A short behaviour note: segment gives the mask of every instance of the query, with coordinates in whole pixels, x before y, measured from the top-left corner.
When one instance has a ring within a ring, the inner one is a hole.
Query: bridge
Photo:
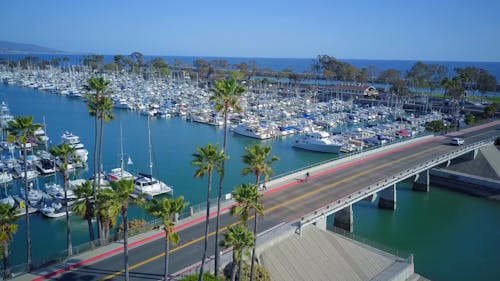
[[[335,225],[349,231],[353,229],[352,204],[364,199],[379,195],[379,207],[395,209],[397,205],[397,182],[412,178],[414,182],[414,190],[421,191],[429,191],[429,169],[441,165],[446,165],[453,159],[460,156],[473,158],[479,148],[492,143],[494,138],[500,134],[500,120],[481,126],[459,132],[466,144],[462,146],[449,146],[449,136],[430,136],[380,148],[335,161],[311,167],[272,179],[266,184],[268,188],[263,199],[266,214],[259,221],[258,229],[260,233],[268,232],[278,225],[295,225],[299,234],[304,227],[312,224],[322,228],[326,228],[326,217],[335,213]],[[66,263],[37,271],[22,280],[114,280],[123,278],[123,259],[121,244],[113,243],[108,253],[103,251],[79,258],[72,258]],[[171,274],[181,274],[201,260],[202,255],[205,218],[198,212],[194,212],[190,217],[181,219],[177,224],[176,228],[181,237],[182,242],[170,250],[170,266]],[[129,239],[133,241],[129,252],[130,274],[131,280],[162,279],[164,242],[162,231]],[[223,207],[224,214],[220,217],[224,230],[230,225],[237,223],[237,219],[228,214],[233,202],[227,201]],[[209,253],[214,253],[214,232],[210,232]],[[210,230],[215,229],[215,212],[211,212]],[[311,176],[304,182],[304,176],[307,171]]]

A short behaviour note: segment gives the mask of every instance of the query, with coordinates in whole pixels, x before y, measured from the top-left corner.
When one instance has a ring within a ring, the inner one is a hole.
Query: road
[[[292,222],[322,206],[348,195],[386,177],[414,166],[418,163],[451,151],[457,147],[449,145],[449,137],[436,137],[431,139],[363,158],[319,174],[311,174],[310,179],[306,182],[297,181],[293,184],[286,187],[269,190],[263,198],[263,203],[265,207],[265,216],[259,218],[259,231],[264,231],[283,222]],[[130,250],[130,280],[158,280],[162,279],[164,259],[163,253],[164,247],[164,239],[158,239]],[[170,272],[177,272],[199,261],[202,255],[204,228],[204,221],[180,231],[181,243],[171,248],[170,261]],[[119,254],[88,266],[84,266],[50,279],[55,280],[123,280],[123,255]],[[466,144],[500,135],[500,123],[494,126],[463,134]],[[236,223],[237,219],[226,213],[221,216],[222,225],[226,226]],[[214,235],[212,231],[209,242],[209,255],[213,254]],[[215,220],[211,219],[210,230],[215,230]]]

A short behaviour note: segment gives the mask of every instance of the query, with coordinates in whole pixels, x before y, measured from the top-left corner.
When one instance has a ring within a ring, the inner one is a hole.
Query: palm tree
[[[84,183],[75,187],[74,192],[77,198],[76,203],[73,209],[74,213],[78,215],[83,219],[87,221],[89,233],[89,240],[92,246],[95,239],[92,223],[92,220],[95,216],[95,212],[93,196],[93,190],[92,185],[90,181],[85,181]]]
[[[51,151],[54,156],[58,157],[62,160],[63,164],[59,169],[63,172],[64,188],[64,206],[66,214],[67,241],[67,246],[68,256],[72,256],[72,249],[71,232],[69,211],[67,193],[69,177],[69,162],[72,161],[77,160],[75,156],[75,148],[67,143],[65,143],[58,146],[52,147]]]
[[[232,78],[227,80],[217,80],[215,83],[215,87],[211,90],[213,93],[209,100],[215,103],[215,110],[222,113],[224,117],[224,131],[223,154],[226,154],[227,148],[228,124],[228,115],[231,110],[241,111],[241,108],[239,104],[239,96],[245,91],[245,87],[239,84],[235,79]],[[215,245],[215,275],[217,278],[220,259],[219,242],[220,213],[220,209],[223,187],[224,173],[220,173],[219,188],[217,199],[217,215],[216,222]],[[225,169],[225,163],[223,162],[221,167],[224,172]]]
[[[224,162],[227,158],[224,154],[224,152],[219,150],[219,146],[215,145],[207,144],[205,148],[197,147],[198,153],[193,154],[194,160],[190,163],[194,166],[200,168],[195,172],[194,177],[198,178],[202,177],[206,174],[208,174],[207,197],[206,213],[205,232],[205,240],[204,249],[199,276],[199,280],[202,281],[204,263],[205,263],[208,241],[209,220],[210,206],[210,202],[212,183],[212,174],[215,169],[221,176],[224,172],[222,168]]]
[[[184,202],[184,198],[182,196],[176,199],[170,198],[163,198],[161,201],[155,198],[146,205],[146,211],[154,217],[161,218],[163,225],[163,229],[165,232],[165,249],[164,280],[168,280],[168,258],[169,260],[170,243],[176,244],[180,242],[180,236],[174,229],[175,224],[174,223],[176,214],[178,214],[184,209],[187,204]]]
[[[27,157],[27,143],[32,141],[36,138],[34,132],[43,126],[41,124],[33,123],[33,116],[16,116],[14,120],[9,123],[9,132],[8,141],[11,142],[18,141],[21,145],[24,159],[28,158]],[[26,197],[25,204],[26,233],[27,251],[27,260],[28,272],[30,272],[32,268],[31,238],[29,216],[28,203]],[[29,187],[27,175],[27,170],[25,166],[24,175],[24,188],[27,196],[29,191]]]
[[[245,148],[247,154],[243,155],[242,158],[243,162],[248,166],[242,170],[242,175],[246,175],[250,173],[254,174],[256,178],[256,184],[258,189],[260,178],[263,174],[266,181],[270,174],[274,173],[271,167],[271,164],[279,159],[278,157],[274,156],[267,160],[270,154],[271,148],[270,146],[263,146],[259,144],[255,144]],[[252,252],[252,256],[250,272],[250,280],[253,281],[254,274],[256,241],[255,240],[254,246]],[[258,210],[254,209],[255,214],[254,217],[254,228],[253,230],[255,239],[257,235],[257,226]],[[259,198],[258,196],[257,201],[260,201]],[[258,202],[253,204],[261,204]]]
[[[130,200],[130,195],[134,192],[135,186],[133,180],[122,179],[118,181],[111,182],[111,189],[103,189],[102,194],[112,202],[112,204],[119,208],[122,217],[124,230],[124,257],[125,279],[127,281],[129,280],[128,248],[128,211]],[[139,197],[135,202],[139,203],[142,197]]]
[[[247,183],[249,184],[242,184],[238,186],[233,190],[232,195],[233,199],[238,203],[231,208],[231,214],[238,216],[245,226],[247,226],[247,222],[252,214],[252,212],[260,215],[264,215],[264,209],[261,200],[262,194],[260,194],[257,185]]]
[[[105,189],[99,189],[97,192],[97,196],[95,199],[95,203],[94,207],[96,216],[99,221],[98,228],[99,226],[100,240],[100,244],[103,245],[109,242],[109,237],[110,229],[116,226],[117,221],[117,217],[120,213],[120,207],[115,204],[113,194],[109,192]]]
[[[112,100],[108,95],[108,89],[110,82],[101,77],[92,77],[87,80],[87,85],[84,85],[85,90],[89,93],[86,96],[89,114],[95,117],[95,132],[94,155],[94,184],[93,191],[94,199],[97,195],[96,189],[99,189],[100,185],[100,181],[99,180],[101,172],[103,138],[103,123],[114,119],[114,115],[112,114],[113,104]],[[98,229],[98,236],[99,232],[100,227]]]
[[[4,278],[6,279],[10,277],[9,254],[9,247],[10,243],[13,239],[14,234],[18,231],[18,225],[15,223],[17,219],[15,209],[7,204],[0,204],[0,239],[1,247],[3,251],[2,255],[4,270]]]
[[[231,281],[234,281],[236,276],[236,269],[238,268],[239,275],[239,280],[242,280],[241,272],[243,253],[246,248],[254,246],[255,240],[254,234],[248,231],[246,227],[242,225],[238,225],[227,228],[229,229],[224,233],[224,240],[221,244],[226,247],[233,247],[233,265],[231,275]]]

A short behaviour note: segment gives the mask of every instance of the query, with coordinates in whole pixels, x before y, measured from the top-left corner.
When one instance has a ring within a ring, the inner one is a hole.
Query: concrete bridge
[[[465,146],[451,146],[448,139],[453,136],[429,136],[379,148],[341,159],[302,169],[273,179],[266,183],[267,189],[263,198],[265,209],[265,216],[259,218],[258,231],[262,234],[284,224],[294,227],[299,234],[307,226],[313,224],[322,228],[326,228],[326,217],[335,214],[335,226],[351,231],[353,227],[352,204],[361,200],[374,197],[378,193],[380,207],[393,209],[397,207],[396,183],[409,178],[414,179],[414,190],[429,191],[429,169],[441,165],[447,165],[454,158],[465,155],[473,159],[479,148],[492,143],[493,138],[500,135],[500,120],[486,125],[459,132],[465,139]],[[42,280],[51,279],[57,276],[57,280],[114,280],[122,278],[123,261],[122,244],[118,242],[81,255],[72,257],[63,263],[39,270],[20,280]],[[174,275],[182,275],[188,270],[195,270],[202,255],[204,236],[204,215],[194,210],[191,215],[181,216],[175,227],[181,238],[181,243],[170,249],[170,272]],[[161,279],[163,266],[164,234],[160,231],[154,231],[130,238],[129,262],[132,280]],[[238,223],[237,218],[229,214],[229,210],[235,203],[228,199],[221,208],[225,211],[221,216],[222,232],[229,226]],[[214,254],[215,211],[210,214],[209,255]],[[258,235],[258,246],[262,241],[266,235]],[[305,182],[304,177],[307,172],[311,175]],[[250,222],[249,229],[254,228]]]
[[[475,159],[478,149],[487,145],[493,144],[493,140],[482,140],[473,143],[458,147],[454,150],[434,157],[428,160],[416,163],[411,167],[403,169],[393,168],[393,174],[386,176],[382,179],[367,186],[360,186],[351,191],[352,193],[341,198],[333,200],[329,203],[301,217],[299,223],[299,233],[305,227],[312,224],[325,229],[328,216],[335,214],[334,226],[352,232],[353,230],[353,219],[352,204],[362,200],[374,200],[378,193],[379,199],[378,206],[381,208],[391,209],[395,210],[397,205],[397,194],[396,183],[412,178],[413,180],[413,189],[417,191],[429,192],[429,170],[435,167],[444,165],[449,167],[451,160],[465,155],[471,160]]]

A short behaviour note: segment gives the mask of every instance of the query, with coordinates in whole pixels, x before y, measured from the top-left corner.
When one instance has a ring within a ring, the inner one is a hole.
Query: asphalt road
[[[412,145],[399,149],[383,152],[381,156],[368,157],[357,161],[356,165],[318,175],[311,174],[311,178],[306,182],[301,182],[278,191],[266,194],[262,200],[265,207],[265,217],[259,217],[259,231],[263,231],[283,222],[292,222],[322,206],[341,198],[384,178],[428,160],[457,148],[449,144],[449,137],[436,137],[429,141]],[[164,252],[164,239],[159,239],[130,250],[130,280],[159,280],[163,278]],[[201,260],[203,248],[204,221],[179,232],[182,242],[171,248],[170,261],[170,272],[177,272]],[[123,255],[119,254],[88,266],[85,266],[50,279],[55,280],[124,280],[123,271]],[[466,144],[500,135],[500,125],[463,134]],[[223,227],[235,223],[236,219],[226,212],[221,219]],[[209,241],[209,256],[214,253],[214,237],[212,232]],[[215,220],[211,219],[210,231],[215,230]]]

